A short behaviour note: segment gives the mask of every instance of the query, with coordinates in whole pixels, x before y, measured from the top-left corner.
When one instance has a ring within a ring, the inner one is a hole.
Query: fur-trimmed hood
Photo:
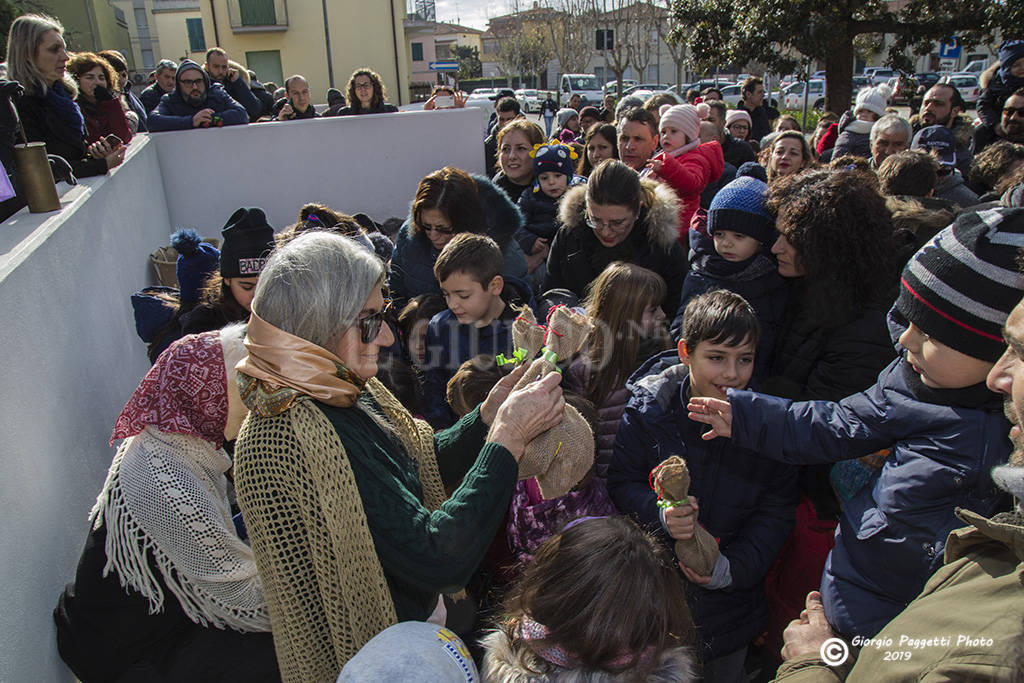
[[[952,223],[958,214],[957,207],[952,202],[932,197],[891,196],[886,198],[886,205],[892,216],[893,225],[895,229],[906,229],[915,234],[923,232],[932,236]]]
[[[635,671],[626,671],[618,674],[578,670],[558,669],[540,676],[532,671],[543,670],[545,662],[527,648],[515,651],[503,631],[493,631],[481,641],[486,651],[481,672],[483,680],[489,683],[534,683],[541,680],[551,683],[624,683],[635,680]],[[684,647],[668,649],[662,653],[659,664],[651,676],[646,679],[649,683],[688,683],[698,681],[696,660],[691,650]]]
[[[973,137],[974,129],[972,118],[968,114],[960,113],[954,120],[954,124],[951,130],[954,135],[957,148],[960,149],[969,148]],[[919,114],[915,114],[909,120],[915,132],[920,130],[924,125]]]
[[[673,189],[667,185],[647,178],[641,178],[641,185],[653,191],[654,198],[651,207],[642,207],[638,224],[652,242],[666,250],[678,241],[679,229],[679,214],[680,202]],[[585,223],[586,197],[587,185],[580,185],[569,189],[559,203],[559,220],[568,230],[588,229]]]

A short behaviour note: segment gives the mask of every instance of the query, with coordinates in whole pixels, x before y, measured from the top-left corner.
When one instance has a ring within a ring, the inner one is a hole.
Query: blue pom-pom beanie
[[[767,184],[755,178],[744,176],[734,180],[721,189],[712,200],[708,212],[707,230],[710,235],[719,230],[727,230],[751,236],[763,243],[767,244],[775,239],[774,217],[766,209]]]
[[[197,231],[190,229],[182,229],[171,235],[170,245],[179,253],[176,263],[176,275],[179,287],[179,300],[183,303],[194,303],[199,301],[200,293],[210,275],[217,270],[220,260],[220,251],[209,243],[203,242]]]
[[[574,173],[572,156],[573,150],[566,145],[557,143],[550,143],[539,146],[536,150],[533,162],[535,179],[543,172],[555,172],[565,174],[572,180]]]
[[[1024,83],[1024,79],[1014,77],[1010,74],[1010,70],[1013,64],[1018,60],[1024,57],[1024,40],[1007,40],[1002,43],[999,49],[998,56],[1000,64],[998,71],[1005,88],[1015,90]]]

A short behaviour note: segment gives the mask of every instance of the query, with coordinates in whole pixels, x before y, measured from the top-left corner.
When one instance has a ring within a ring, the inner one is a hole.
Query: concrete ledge
[[[125,163],[106,176],[84,179],[73,189],[62,184],[62,210],[47,214],[18,213],[0,226],[0,373],[4,378],[4,408],[0,420],[0,506],[7,519],[0,527],[0,583],[3,587],[3,608],[0,612],[0,681],[73,681],[57,654],[51,613],[65,584],[71,580],[87,533],[87,515],[102,484],[114,451],[106,444],[116,417],[149,366],[144,346],[135,333],[129,295],[153,280],[148,255],[180,227],[197,227],[203,235],[216,236],[228,216],[240,206],[261,206],[278,230],[294,220],[302,203],[318,200],[346,212],[364,211],[378,220],[406,215],[418,182],[427,173],[450,163],[473,172],[483,172],[482,119],[477,109],[336,118],[143,135],[132,140]]]
[[[474,173],[484,172],[482,119],[478,110],[469,109],[339,117],[188,131],[158,133],[151,136],[158,148],[172,226],[195,228],[205,235],[213,235],[239,206],[262,206],[271,224],[278,230],[295,221],[302,204],[314,200],[349,213],[365,212],[377,221],[406,216],[420,180],[429,172],[450,164]]]

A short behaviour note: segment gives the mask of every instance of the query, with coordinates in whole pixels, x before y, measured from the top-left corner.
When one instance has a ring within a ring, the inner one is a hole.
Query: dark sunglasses
[[[360,339],[362,343],[367,344],[371,343],[378,336],[385,317],[392,311],[393,306],[393,302],[390,298],[385,298],[383,308],[378,312],[357,320],[360,333]]]
[[[1005,106],[1002,111],[1004,115],[1012,116],[1014,114],[1020,117],[1024,118],[1024,107],[1019,107]]]

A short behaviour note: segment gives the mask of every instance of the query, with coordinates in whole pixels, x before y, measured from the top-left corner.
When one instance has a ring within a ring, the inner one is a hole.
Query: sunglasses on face
[[[357,323],[359,327],[361,343],[368,344],[373,342],[378,336],[385,317],[390,313],[393,307],[393,302],[390,298],[385,298],[383,308],[378,312],[359,319]]]

